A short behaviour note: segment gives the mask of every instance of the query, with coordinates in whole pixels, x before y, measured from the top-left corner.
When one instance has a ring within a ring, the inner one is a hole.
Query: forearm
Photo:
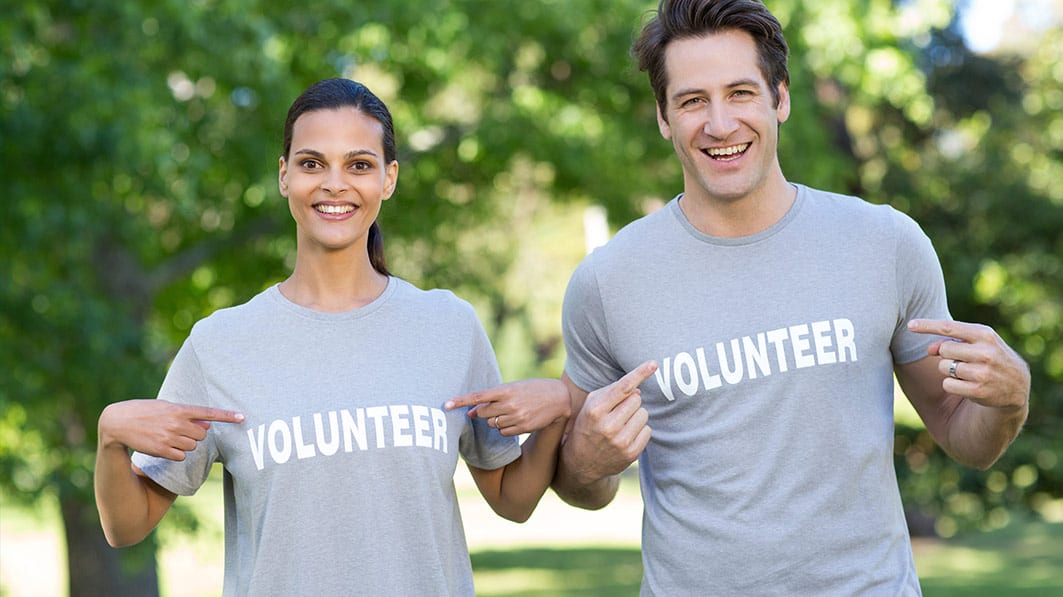
[[[1012,408],[1000,408],[981,405],[971,400],[955,397],[961,400],[950,418],[942,444],[944,449],[952,458],[965,465],[984,470],[994,464],[1018,435],[1028,415],[1028,404]]]
[[[531,433],[521,446],[521,456],[515,461],[504,467],[499,485],[499,497],[492,506],[499,515],[516,522],[524,522],[529,518],[554,477],[561,440],[564,432],[566,421],[562,419],[538,431]]]
[[[603,508],[613,500],[618,490],[619,484],[619,474],[596,478],[588,477],[580,471],[576,464],[570,444],[566,443],[561,448],[554,477],[551,486],[557,495],[565,502],[576,507],[592,510]]]
[[[94,490],[102,528],[109,544],[114,547],[128,546],[140,542],[153,530],[172,501],[153,499],[150,481],[134,471],[128,448],[120,444],[106,443],[101,439],[97,452],[94,480]]]
[[[563,420],[531,433],[521,446],[521,456],[493,474],[485,472],[474,477],[492,510],[497,514],[516,523],[523,523],[531,516],[554,476],[554,471],[557,464],[557,452],[564,429]],[[491,482],[491,477],[497,481]]]

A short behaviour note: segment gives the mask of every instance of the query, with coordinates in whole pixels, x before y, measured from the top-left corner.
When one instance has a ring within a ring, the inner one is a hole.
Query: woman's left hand
[[[530,379],[503,384],[493,388],[460,396],[447,401],[444,406],[448,410],[471,406],[467,416],[486,419],[489,426],[496,428],[505,436],[514,436],[538,430],[553,424],[566,422],[571,413],[571,400],[566,386],[562,381],[554,379]]]

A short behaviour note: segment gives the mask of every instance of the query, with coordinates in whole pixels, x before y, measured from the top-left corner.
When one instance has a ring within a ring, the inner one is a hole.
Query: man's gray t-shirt
[[[893,465],[893,365],[919,360],[936,338],[909,333],[905,323],[912,318],[948,318],[942,273],[930,242],[913,220],[889,207],[798,186],[796,202],[784,218],[765,232],[742,238],[716,238],[701,233],[685,219],[677,197],[664,208],[629,225],[583,261],[571,279],[563,307],[568,376],[585,391],[608,385],[645,360],[656,359],[660,369],[640,387],[653,437],[638,461],[643,501],[644,595],[911,595],[920,593]]]
[[[239,307],[221,310],[197,323],[170,367],[158,397],[170,401],[239,411],[247,417],[242,424],[213,423],[206,439],[182,463],[136,454],[133,461],[160,485],[179,495],[193,494],[206,479],[214,461],[224,464],[225,522],[225,595],[473,595],[471,568],[453,482],[459,452],[468,465],[494,470],[518,458],[520,451],[516,438],[505,438],[480,419],[468,419],[465,409],[443,410],[446,399],[500,384],[500,375],[490,343],[471,306],[445,290],[421,291],[399,278],[390,278],[386,291],[368,306],[346,313],[324,313],[303,308],[286,299],[275,285]]]

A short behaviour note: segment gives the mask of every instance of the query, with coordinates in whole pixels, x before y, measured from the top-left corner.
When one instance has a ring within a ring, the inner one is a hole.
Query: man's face
[[[776,171],[781,175],[777,160],[778,126],[789,117],[790,106],[788,89],[781,84],[779,104],[775,106],[770,87],[760,70],[755,42],[748,33],[737,29],[700,37],[677,40],[670,43],[665,53],[668,82],[664,106],[658,106],[658,120],[661,134],[672,142],[684,171],[684,192],[691,200],[729,203],[756,196],[765,190],[769,177]]]

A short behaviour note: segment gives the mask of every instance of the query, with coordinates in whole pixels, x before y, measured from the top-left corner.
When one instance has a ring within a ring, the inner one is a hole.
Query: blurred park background
[[[293,3],[252,0],[44,0],[2,3],[0,28],[0,150],[4,184],[0,232],[0,595],[153,595],[220,593],[221,500],[215,483],[179,505],[152,539],[134,548],[113,551],[103,542],[91,493],[97,414],[111,401],[153,396],[176,349],[194,322],[218,308],[239,303],[289,274],[294,250],[294,226],[275,183],[284,114],[299,92],[317,79],[342,75],[365,82],[389,104],[395,117],[402,166],[398,190],[381,214],[391,271],[423,287],[446,287],[473,303],[494,343],[506,379],[560,375],[565,355],[559,332],[560,303],[568,276],[586,250],[632,219],[663,204],[682,188],[678,163],[657,130],[650,87],[628,58],[630,42],[652,0],[315,0]],[[944,267],[953,317],[992,325],[1030,364],[1033,380],[1030,422],[997,466],[982,473],[953,464],[935,447],[903,399],[897,403],[896,464],[927,595],[1049,595],[1063,589],[1063,272],[1063,0],[766,0],[785,27],[791,50],[793,114],[780,133],[782,168],[791,180],[892,205],[916,218],[934,241]],[[482,500],[461,488],[478,586],[482,595],[635,594],[639,580],[637,484],[628,482],[617,503],[596,514],[568,509],[549,496],[527,525],[511,525],[479,511]]]

